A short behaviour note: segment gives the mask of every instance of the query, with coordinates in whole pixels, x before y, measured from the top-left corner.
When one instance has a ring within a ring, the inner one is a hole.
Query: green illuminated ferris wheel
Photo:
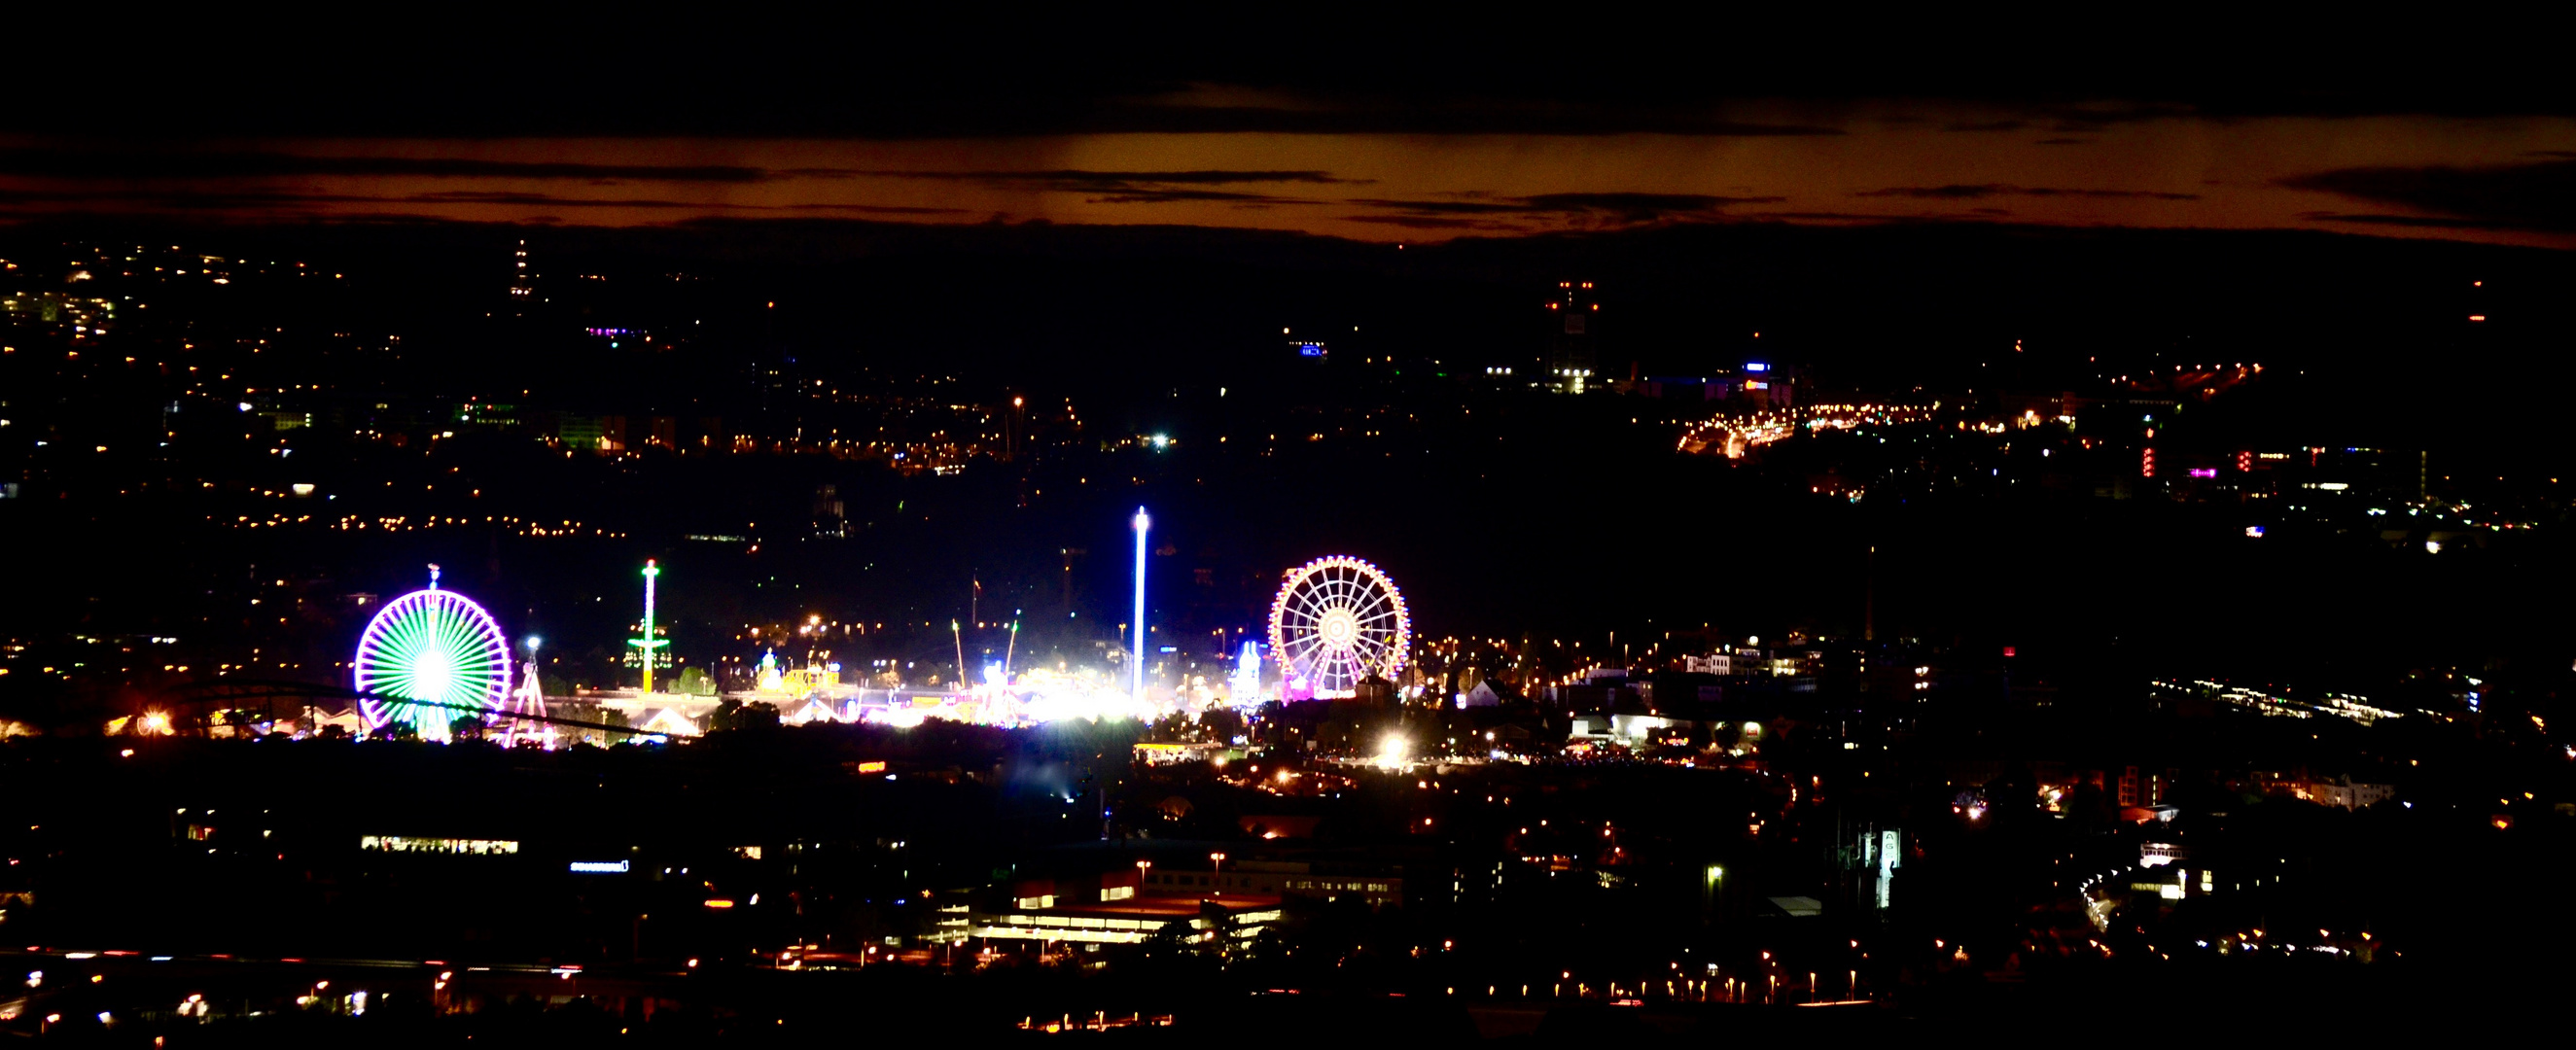
[[[506,641],[491,616],[470,598],[438,588],[438,567],[432,565],[430,586],[388,602],[373,618],[361,636],[353,666],[353,679],[368,726],[380,730],[395,720],[413,725],[424,739],[446,740],[453,719],[468,714],[457,707],[499,709],[510,684],[511,662]]]

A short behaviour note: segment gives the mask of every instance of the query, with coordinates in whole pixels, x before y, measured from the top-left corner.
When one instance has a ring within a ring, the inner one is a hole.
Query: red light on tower
[[[2151,478],[2155,477],[2155,454],[2152,446],[2143,450],[2142,459],[2142,477]]]

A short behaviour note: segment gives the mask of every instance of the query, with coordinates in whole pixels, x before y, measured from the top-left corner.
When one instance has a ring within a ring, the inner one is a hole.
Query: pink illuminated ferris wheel
[[[1290,692],[1298,692],[1299,678],[1315,697],[1351,697],[1360,681],[1371,676],[1392,677],[1403,664],[1409,643],[1409,616],[1401,594],[1389,578],[1372,563],[1345,556],[1321,558],[1288,571],[1273,604],[1269,625],[1271,649],[1288,677]]]

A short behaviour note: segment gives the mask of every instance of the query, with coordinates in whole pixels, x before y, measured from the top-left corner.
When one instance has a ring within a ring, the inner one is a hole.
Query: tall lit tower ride
[[[1135,700],[1141,703],[1144,698],[1143,678],[1146,649],[1145,596],[1146,564],[1150,519],[1144,508],[1140,506],[1132,521],[1136,539],[1133,590],[1134,618],[1133,675],[1133,693]]]
[[[638,649],[639,661],[642,667],[642,692],[649,694],[653,692],[653,670],[662,649],[669,645],[668,640],[657,637],[655,622],[656,579],[660,572],[654,560],[649,559],[642,572],[644,579],[644,611],[640,637],[628,640],[627,644]]]

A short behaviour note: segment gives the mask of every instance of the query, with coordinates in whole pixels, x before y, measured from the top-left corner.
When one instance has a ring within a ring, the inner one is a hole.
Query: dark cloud
[[[2306,212],[2299,216],[2309,221],[2418,228],[2477,230],[2507,230],[2524,228],[2472,220],[2378,214],[2350,214],[2323,212]]]
[[[2043,110],[2054,122],[2048,130],[2065,133],[2087,133],[2098,132],[2115,125],[2139,123],[2161,120],[2194,118],[2202,115],[2200,107],[2179,103],[2145,102],[2075,107],[2050,107]]]
[[[385,203],[386,198],[357,195],[272,191],[142,190],[46,190],[0,189],[0,204],[43,205],[62,210],[109,208],[141,208],[149,210],[198,211],[240,210],[250,212],[281,209],[294,210],[339,204]]]
[[[489,204],[587,208],[620,207],[659,209],[698,207],[704,206],[668,200],[639,199],[567,198],[549,194],[505,191],[441,191],[397,197],[360,198],[353,199],[391,202],[443,204]]]
[[[1565,212],[1592,212],[1618,215],[1634,221],[1645,221],[1670,215],[1713,212],[1731,205],[1785,202],[1786,197],[1732,197],[1690,194],[1663,194],[1624,192],[1602,193],[1559,193],[1525,197],[1520,200],[1538,210]]]
[[[1365,215],[1349,217],[1347,221],[1422,230],[1469,230],[1503,232],[1529,232],[1527,227],[1499,221],[1437,216],[1407,215]]]
[[[1780,203],[1787,198],[1770,196],[1738,197],[1691,194],[1663,194],[1620,192],[1564,193],[1502,198],[1462,192],[1453,200],[1352,199],[1345,203],[1395,210],[1414,217],[1516,214],[1639,223],[1678,218],[1713,216],[1730,205]]]
[[[960,214],[964,209],[950,208],[821,203],[786,205],[759,205],[722,202],[701,202],[621,198],[579,198],[548,194],[501,191],[444,191],[396,197],[346,198],[338,199],[393,203],[438,204],[494,204],[575,208],[619,208],[732,211],[843,211],[874,214],[919,215]]]
[[[2176,201],[2195,201],[2201,199],[2199,194],[2159,191],[2025,187],[2006,184],[1950,184],[1939,186],[1893,187],[1852,193],[1858,197],[1895,197],[1923,199],[1970,200],[2002,196],[2108,198],[2131,198]]]
[[[1263,133],[1304,134],[1507,134],[1560,136],[1654,134],[1731,137],[1842,135],[1842,128],[1807,124],[1769,124],[1728,119],[1711,109],[1651,107],[1641,108],[1554,104],[1528,105],[1477,100],[1430,104],[1374,100],[1365,104],[1329,108],[1120,104],[1102,106],[1091,113],[1070,133]]]
[[[1152,171],[1097,171],[1068,169],[1023,171],[925,171],[794,169],[792,173],[846,177],[863,176],[901,179],[968,182],[998,188],[1086,194],[1086,203],[1141,204],[1184,202],[1213,202],[1260,206],[1324,203],[1313,199],[1240,191],[1203,188],[1208,186],[1263,184],[1363,184],[1372,180],[1340,179],[1325,171],[1305,170],[1251,171],[1209,170]]]
[[[979,182],[989,184],[1044,183],[1053,186],[1104,189],[1137,184],[1170,184],[1211,185],[1253,183],[1363,184],[1375,181],[1343,179],[1321,170],[1258,170],[1098,171],[1071,169],[1020,171],[911,171],[843,169],[785,169],[782,174],[883,177],[888,178]]]
[[[74,179],[162,180],[318,176],[378,176],[473,177],[745,183],[768,177],[758,168],[726,166],[616,165],[399,157],[304,156],[270,152],[99,151],[71,149],[0,148],[0,175]]]
[[[43,205],[69,211],[104,209],[201,212],[218,211],[300,213],[328,206],[359,205],[441,205],[516,206],[579,209],[613,208],[688,211],[782,212],[819,210],[867,214],[912,215],[958,214],[962,209],[824,203],[778,206],[640,198],[585,198],[511,191],[443,191],[404,195],[339,194],[280,190],[38,190],[0,189],[0,205]],[[368,216],[348,216],[358,221]]]
[[[1418,215],[1461,214],[1521,214],[1538,210],[1524,203],[1508,203],[1491,200],[1417,200],[1357,198],[1344,201],[1348,204],[1395,209]]]
[[[2089,144],[2092,140],[2075,138],[2060,137],[2038,140],[2033,145],[2052,146],[2065,146]]]
[[[268,152],[114,152],[0,148],[0,175],[69,179],[138,181],[341,176],[540,179],[551,180],[747,183],[779,178],[840,178],[873,177],[969,182],[1090,194],[1099,203],[1162,203],[1180,201],[1218,201],[1275,204],[1315,202],[1262,194],[1175,188],[1243,184],[1363,184],[1371,180],[1348,180],[1315,170],[1243,171],[1213,170],[1139,171],[1058,170],[930,172],[813,168],[771,170],[742,166],[688,166],[510,162],[431,158],[302,156]],[[567,198],[568,207],[685,207],[681,202],[576,200]],[[514,194],[457,195],[456,199],[520,204]]]
[[[1158,188],[1138,188],[1115,191],[1101,196],[1086,197],[1086,203],[1128,204],[1137,203],[1164,203],[1194,201],[1256,203],[1264,205],[1285,204],[1315,204],[1324,202],[1310,199],[1214,190]]]
[[[1888,215],[1813,211],[1781,211],[1763,213],[1757,217],[1762,220],[1842,222],[1881,224],[1892,221]]]
[[[2027,121],[2017,120],[1999,120],[1982,122],[1955,122],[1945,125],[1941,130],[1948,132],[2005,132],[2022,130],[2028,126]]]
[[[901,215],[950,215],[965,214],[968,209],[940,207],[869,205],[828,203],[804,203],[784,206],[782,210],[795,211],[832,211],[868,214]]]
[[[2408,225],[2431,225],[2443,220],[2465,220],[2468,228],[2561,231],[2576,230],[2576,160],[2550,160],[2527,163],[2471,167],[2365,167],[2338,169],[2277,180],[2283,187],[2331,193],[2345,198],[2420,212],[2435,222],[2406,223],[2401,215],[2372,218],[2338,217],[2334,221],[2376,221]]]
[[[910,99],[832,85],[790,92],[801,104],[779,105],[775,96],[740,100],[724,90],[693,98],[669,98],[645,85],[609,104],[530,111],[511,105],[474,106],[467,96],[429,97],[377,110],[351,112],[335,101],[230,112],[180,105],[140,105],[133,130],[164,135],[340,136],[426,138],[577,137],[796,138],[901,141],[1133,134],[1482,135],[1596,136],[1634,134],[1746,137],[1842,135],[1841,127],[1731,119],[1717,103],[1683,106],[1640,106],[1461,98],[1435,99],[1285,97],[1280,105],[1216,106],[1165,102],[1149,97],[1102,97],[1077,84],[1064,91],[1036,84],[1030,97],[992,98],[989,88],[975,97]],[[22,109],[0,120],[0,128],[69,135],[86,130],[49,114],[26,115]],[[874,96],[843,102],[845,93]]]

